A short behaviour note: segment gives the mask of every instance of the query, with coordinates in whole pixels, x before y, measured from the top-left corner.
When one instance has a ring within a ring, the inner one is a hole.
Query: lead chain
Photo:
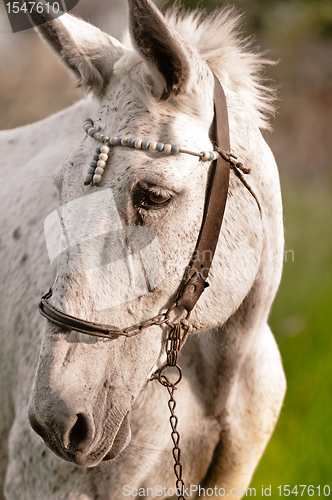
[[[178,500],[185,500],[184,493],[184,482],[182,478],[182,473],[181,454],[179,446],[180,440],[180,435],[177,429],[178,419],[175,414],[176,402],[174,398],[174,391],[176,390],[176,386],[180,381],[182,377],[182,372],[180,367],[177,363],[178,354],[181,347],[181,331],[183,327],[179,322],[178,324],[171,325],[166,344],[167,363],[164,367],[160,369],[158,379],[161,384],[166,387],[169,394],[168,406],[171,414],[169,421],[171,426],[171,436],[174,446],[172,450],[174,461],[174,471],[176,478],[176,493],[178,496]],[[170,382],[166,375],[162,374],[167,367],[173,367],[177,368],[179,376],[177,381],[173,383]]]
[[[180,461],[181,456],[180,447],[179,449],[180,435],[177,429],[178,419],[174,412],[176,407],[176,402],[173,395],[176,388],[173,384],[173,386],[166,386],[170,397],[168,402],[168,406],[171,414],[170,419],[169,418],[172,431],[171,436],[174,446],[172,452],[175,462],[174,467],[174,471],[176,478],[176,493],[178,496],[178,500],[185,500],[184,494],[184,482],[182,478],[182,465]]]

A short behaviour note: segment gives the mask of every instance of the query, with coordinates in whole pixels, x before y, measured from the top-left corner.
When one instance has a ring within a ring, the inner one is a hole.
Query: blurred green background
[[[278,66],[267,69],[267,74],[279,87],[278,113],[273,121],[274,133],[264,135],[275,154],[280,169],[284,204],[286,248],[283,280],[272,313],[270,322],[281,351],[288,384],[287,396],[276,430],[256,472],[251,486],[256,488],[257,496],[261,496],[261,488],[271,486],[272,498],[279,498],[278,486],[314,485],[314,495],[324,497],[323,485],[332,485],[332,235],[331,227],[332,197],[332,0],[234,0],[234,4],[245,14],[243,29],[247,35],[255,35],[257,44],[263,50],[269,50],[269,57],[279,61]],[[80,95],[72,81],[32,30],[13,35],[10,31],[2,3],[0,9],[0,128],[16,127],[42,118],[78,100]],[[125,0],[81,0],[74,11],[116,36],[126,21]],[[198,5],[208,11],[224,4],[219,0],[205,0]],[[187,7],[196,7],[197,1],[182,0]],[[300,486],[297,495],[294,489],[290,497],[302,496]],[[301,498],[309,498],[307,489]]]

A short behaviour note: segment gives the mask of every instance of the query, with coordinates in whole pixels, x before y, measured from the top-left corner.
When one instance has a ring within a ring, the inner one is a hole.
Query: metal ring
[[[175,365],[174,367],[171,368],[177,368],[178,372],[178,379],[173,383],[172,384],[166,376],[167,375],[162,375],[165,370],[170,367],[168,365],[164,365],[159,371],[158,378],[158,380],[161,384],[162,385],[166,387],[174,387],[178,385],[182,378],[182,371],[179,365]],[[163,377],[163,381],[162,379]]]
[[[176,307],[180,307],[182,306],[178,306],[177,302],[176,302],[172,304],[166,312],[165,315],[165,324],[171,328],[175,325],[169,319],[170,314],[174,308],[175,309]],[[184,309],[187,313],[184,319],[183,317],[182,319],[188,320],[190,316],[191,312],[186,309]],[[182,314],[181,312],[180,316],[174,319],[176,321],[178,321]],[[181,323],[181,319],[179,322]]]
[[[171,312],[177,305],[177,304],[175,301],[168,309],[165,314],[166,324],[168,324],[168,322],[169,316]],[[170,326],[169,324],[168,326]]]

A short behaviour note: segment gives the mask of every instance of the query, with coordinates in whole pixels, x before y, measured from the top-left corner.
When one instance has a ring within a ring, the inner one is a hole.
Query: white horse
[[[156,315],[168,307],[177,290],[196,243],[204,207],[209,163],[187,154],[170,155],[124,147],[114,147],[99,187],[83,184],[97,142],[82,131],[82,122],[91,115],[101,132],[109,136],[125,136],[179,145],[193,151],[213,150],[209,133],[214,114],[213,102],[214,72],[225,90],[229,115],[231,148],[250,172],[242,180],[231,171],[228,199],[218,244],[209,277],[210,287],[202,294],[190,318],[191,334],[178,359],[184,375],[176,393],[183,475],[188,497],[202,496],[220,498],[221,494],[243,496],[276,424],[285,392],[285,380],[278,348],[266,321],[280,281],[283,256],[282,204],[276,163],[259,130],[268,127],[266,116],[272,109],[272,92],[262,86],[260,74],[266,60],[238,36],[238,15],[230,8],[218,10],[205,18],[199,13],[184,13],[173,8],[164,17],[150,0],[129,0],[130,35],[121,43],[88,23],[67,14],[37,29],[85,89],[95,95],[41,122],[1,134],[1,278],[0,329],[1,337],[0,446],[1,482],[6,500],[98,500],[129,498],[168,498],[175,486],[166,389],[150,376],[165,363],[165,328],[154,324],[133,338],[97,339],[62,327],[42,318],[37,311],[38,300],[54,280],[44,241],[43,221],[59,204],[68,208],[67,220],[81,233],[88,227],[92,232],[103,222],[104,204],[113,199],[118,224],[150,229],[157,237],[163,272],[158,284],[144,294],[105,307],[111,288],[125,297],[125,282],[120,272],[108,290],[98,273],[64,272],[65,253],[61,256],[50,302],[62,311],[88,321],[126,327]],[[83,217],[78,225],[74,200],[86,200]],[[34,14],[35,22],[46,21],[45,14]],[[59,201],[49,180],[54,175]],[[100,259],[96,245],[92,242],[94,258]],[[30,421],[43,440],[31,429],[28,419],[28,403]]]

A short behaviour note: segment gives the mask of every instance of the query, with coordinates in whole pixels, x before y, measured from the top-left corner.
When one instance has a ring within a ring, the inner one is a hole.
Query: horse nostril
[[[73,427],[72,428],[70,434],[70,443],[71,447],[75,447],[75,448],[81,443],[87,439],[88,435],[88,425],[86,420],[82,414],[78,414],[77,416],[77,420]]]
[[[78,450],[79,448],[82,452],[86,445],[91,441],[93,433],[93,427],[88,417],[82,414],[77,414],[76,419],[72,427],[67,430],[62,436],[63,446],[67,449]]]

